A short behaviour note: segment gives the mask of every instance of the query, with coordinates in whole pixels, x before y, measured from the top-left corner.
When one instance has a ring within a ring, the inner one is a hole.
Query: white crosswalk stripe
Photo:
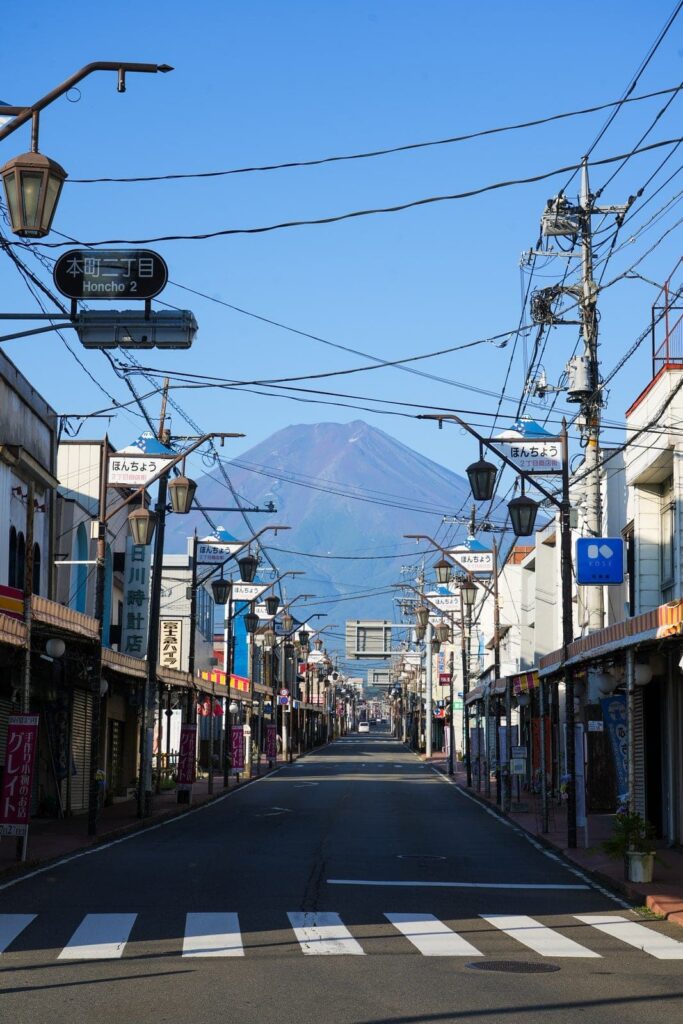
[[[576,919],[597,929],[602,932],[642,951],[657,959],[666,960],[683,959],[683,943],[644,925],[619,916],[609,915],[574,915]]]
[[[2,914],[0,917],[0,953],[2,953],[14,940],[35,918],[36,914]]]
[[[59,955],[59,959],[113,959],[121,957],[138,914],[116,914],[88,914],[84,919]]]
[[[385,913],[385,917],[425,956],[479,956],[484,955],[460,935],[453,931],[433,915],[414,913]]]
[[[386,912],[381,916],[424,957],[476,957],[492,955],[491,932],[479,927],[472,933],[472,922],[461,922],[468,938],[433,914],[409,912]],[[510,940],[510,955],[514,955],[515,945],[529,949],[544,958],[597,958],[620,955],[617,949],[599,952],[564,933],[561,926],[551,927],[528,915],[483,914],[478,917]],[[93,913],[85,916],[58,955],[59,960],[97,960],[122,958],[138,917],[136,913]],[[181,949],[179,932],[170,937],[178,943],[177,952],[184,957],[245,957],[239,915],[234,912],[194,912],[186,914]],[[615,914],[572,915],[574,920],[600,933],[659,960],[683,960],[683,941],[673,938],[654,922],[646,924]],[[286,915],[303,955],[365,955],[366,951],[336,912],[318,911],[314,912],[291,912]],[[15,940],[31,925],[30,935],[38,944],[35,948],[53,949],[53,940],[47,945],[40,947],[40,924],[47,914],[0,914],[0,954],[9,953]],[[590,944],[590,934],[583,930],[582,937]],[[285,921],[283,917],[272,928],[282,927]],[[477,946],[468,940],[473,933]],[[394,951],[400,952],[400,945],[393,945]]]
[[[519,942],[543,956],[562,958],[570,957],[599,958],[600,954],[594,952],[555,930],[543,925],[531,917],[522,915],[497,915],[479,915],[486,921]]]
[[[244,956],[244,951],[240,931],[238,915],[234,913],[187,913],[182,953],[182,957],[211,957]]]
[[[338,914],[327,912],[289,912],[288,917],[303,952],[307,955],[364,955],[364,950],[343,924]]]

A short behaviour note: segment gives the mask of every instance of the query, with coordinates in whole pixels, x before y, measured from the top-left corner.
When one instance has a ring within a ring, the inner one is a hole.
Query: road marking
[[[112,959],[121,957],[136,918],[138,914],[90,914],[85,917],[68,943],[59,955],[59,959]]]
[[[35,918],[36,914],[4,914],[0,916],[0,953],[2,953],[14,940]]]
[[[574,915],[576,919],[601,931],[658,959],[664,960],[683,959],[683,943],[626,918],[618,916]]]
[[[238,915],[234,913],[187,913],[182,955],[184,957],[211,957],[244,956],[244,951],[240,931]]]
[[[565,891],[569,890],[574,891],[579,890],[584,891],[589,889],[589,885],[557,884],[548,884],[493,882],[406,881],[388,880],[342,879],[327,879],[326,883],[330,885],[336,885],[411,887],[461,888],[486,889],[531,890]]]
[[[468,800],[495,819],[502,825],[510,828],[536,850],[549,859],[560,862],[567,871],[586,882],[587,887],[596,891],[620,907],[629,910],[632,904],[617,895],[577,868],[571,866],[564,860],[537,841],[535,837],[512,821],[502,817],[490,808],[486,807],[477,799],[458,785],[454,778],[443,775],[439,770],[429,765],[430,771],[445,784],[451,787],[460,796]],[[413,755],[419,760],[418,754]]]
[[[387,913],[383,915],[425,956],[479,956],[484,955],[472,945],[431,914],[405,913]]]
[[[339,914],[327,912],[313,912],[301,913],[289,912],[288,916],[303,953],[307,955],[364,955],[364,950],[342,923]]]
[[[495,914],[490,916],[480,915],[483,919],[509,936],[543,956],[558,957],[585,957],[600,958],[600,954],[590,950],[571,939],[527,916]]]

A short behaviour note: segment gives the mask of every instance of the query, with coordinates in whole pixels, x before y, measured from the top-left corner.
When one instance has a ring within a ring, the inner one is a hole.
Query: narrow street
[[[192,814],[0,885],[0,983],[3,1019],[21,1024],[111,1021],[144,1022],[233,1020],[251,1024],[323,1022],[404,1024],[445,1021],[528,1021],[655,1022],[675,1018],[683,1003],[683,939],[677,927],[644,918],[457,789],[383,732],[345,738]]]

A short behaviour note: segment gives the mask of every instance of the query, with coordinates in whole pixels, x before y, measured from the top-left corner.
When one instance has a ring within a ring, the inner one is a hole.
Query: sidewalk
[[[658,858],[655,863],[655,880],[650,883],[635,883],[625,880],[623,864],[608,857],[601,849],[601,842],[611,835],[613,816],[608,814],[592,814],[588,816],[588,848],[567,849],[567,813],[565,804],[550,803],[549,831],[543,834],[540,797],[524,792],[518,809],[513,809],[506,817],[541,842],[558,850],[596,880],[621,893],[629,900],[683,927],[683,848],[667,848],[658,843]],[[495,777],[491,779],[491,799],[485,796],[483,779],[480,793],[475,783],[471,789],[467,787],[464,765],[456,764],[455,783],[468,794],[502,813],[496,803]],[[446,771],[446,755],[436,754],[428,761],[435,769]]]
[[[23,863],[16,859],[16,840],[8,837],[0,837],[0,879],[22,874],[36,866],[115,839],[157,823],[180,816],[197,807],[210,802],[239,787],[234,775],[230,776],[228,789],[223,787],[223,772],[214,775],[212,795],[208,791],[208,777],[193,783],[191,804],[178,804],[176,789],[152,795],[152,813],[144,819],[138,818],[136,800],[126,800],[101,809],[98,819],[98,835],[94,837],[87,835],[87,814],[83,813],[60,819],[32,819],[29,829],[27,861]],[[261,762],[261,778],[270,773],[266,762]],[[240,788],[248,784],[241,775]],[[285,762],[278,759],[277,768],[282,767]]]

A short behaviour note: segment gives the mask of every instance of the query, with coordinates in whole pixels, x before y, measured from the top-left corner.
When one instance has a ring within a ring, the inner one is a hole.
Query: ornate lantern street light
[[[249,553],[237,560],[239,565],[240,575],[242,582],[249,583],[253,582],[258,566],[258,558],[254,555]]]
[[[133,510],[129,513],[128,520],[133,541],[136,546],[146,546],[151,543],[154,533],[157,521],[157,517],[155,513],[146,508],[142,507]]]
[[[168,482],[168,488],[173,512],[181,514],[189,514],[197,487],[196,482],[183,475],[179,475]]]
[[[294,620],[292,615],[287,612],[281,616],[281,623],[283,631],[287,634],[291,633],[293,629],[294,624]]]
[[[435,626],[435,631],[436,637],[440,643],[444,643],[448,642],[450,634],[450,628],[447,623],[440,623]]]
[[[255,633],[258,627],[259,617],[257,613],[251,610],[242,617],[247,633],[251,635]]]
[[[12,159],[0,170],[13,232],[21,237],[30,238],[43,238],[49,233],[59,197],[67,172],[56,162],[38,152],[30,152]]]
[[[483,448],[480,443],[480,455],[477,461],[469,465],[466,470],[473,496],[476,501],[489,501],[493,496],[498,470],[495,464],[486,461],[483,456]]]
[[[437,582],[440,585],[446,585],[450,582],[452,567],[449,562],[442,558],[434,566]]]
[[[265,598],[266,611],[269,616],[276,616],[279,606],[279,599],[276,595],[271,595]]]
[[[461,593],[463,603],[466,609],[471,609],[475,602],[478,588],[472,580],[468,578],[461,585]]]
[[[429,608],[425,606],[418,606],[415,611],[415,614],[418,627],[426,628],[429,620]]]
[[[538,503],[526,495],[522,489],[522,494],[509,502],[508,507],[511,523],[514,531],[517,536],[528,536],[533,535],[538,508]]]
[[[222,575],[220,579],[212,580],[211,585],[215,604],[224,606],[227,602],[230,595],[231,587],[232,585],[230,580],[225,580]]]

